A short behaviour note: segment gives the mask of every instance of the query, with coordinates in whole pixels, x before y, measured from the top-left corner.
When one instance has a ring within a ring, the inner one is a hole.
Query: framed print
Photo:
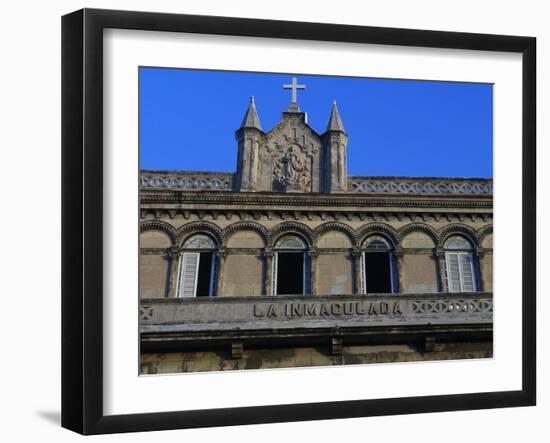
[[[535,405],[535,256],[535,38],[232,18],[84,9],[62,17],[62,169],[63,173],[62,426],[84,434],[93,434]]]

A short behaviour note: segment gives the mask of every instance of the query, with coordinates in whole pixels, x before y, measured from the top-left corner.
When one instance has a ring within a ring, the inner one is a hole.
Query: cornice
[[[370,195],[352,194],[338,194],[334,195],[320,194],[280,194],[229,192],[209,192],[203,191],[194,193],[174,191],[141,191],[140,198],[141,204],[203,204],[208,205],[217,204],[235,206],[250,205],[269,206],[276,210],[276,206],[322,207],[330,206],[335,207],[388,207],[411,208],[469,208],[492,209],[493,201],[491,197],[473,196],[466,198],[462,196],[431,197],[423,196],[399,196],[393,197],[387,196],[379,197]]]

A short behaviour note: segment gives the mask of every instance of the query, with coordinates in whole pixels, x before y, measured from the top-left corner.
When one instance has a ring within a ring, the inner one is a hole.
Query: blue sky
[[[299,84],[306,84],[306,91],[298,91],[298,100],[301,110],[308,113],[309,125],[320,134],[325,131],[332,101],[336,100],[349,139],[348,148],[348,175],[462,177],[493,177],[493,86],[485,84],[437,82],[297,75]],[[282,89],[282,83],[290,83],[292,74],[275,74],[148,68],[141,67],[140,74],[140,168],[145,169],[159,169],[233,172],[236,168],[237,147],[234,135],[241,122],[249,102],[249,96],[254,96],[262,127],[266,132],[278,123],[290,100],[290,91]]]

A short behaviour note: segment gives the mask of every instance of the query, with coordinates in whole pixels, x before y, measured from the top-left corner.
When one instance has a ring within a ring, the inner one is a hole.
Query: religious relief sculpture
[[[310,191],[311,185],[311,181],[310,162],[308,157],[301,150],[298,145],[290,145],[285,153],[280,158],[275,161],[273,172],[273,178],[274,190],[286,192],[305,192]]]

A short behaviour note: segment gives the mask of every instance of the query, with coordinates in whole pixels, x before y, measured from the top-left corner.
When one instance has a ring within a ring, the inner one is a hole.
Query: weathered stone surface
[[[348,254],[340,253],[342,254],[334,254],[326,255],[320,254],[317,260],[317,292],[320,294],[351,294],[353,289],[353,262],[352,257]]]
[[[244,254],[232,254],[227,256],[225,263],[224,272],[223,290],[220,295],[221,297],[242,296],[249,296],[262,294],[263,290],[262,284],[263,280],[263,260],[260,255]]]
[[[193,372],[258,369],[321,366],[352,365],[378,363],[434,361],[439,360],[491,358],[493,354],[492,343],[467,342],[457,344],[441,344],[435,343],[431,352],[423,352],[417,348],[407,345],[347,346],[342,346],[338,354],[333,355],[325,348],[302,347],[297,348],[264,349],[244,350],[241,359],[229,359],[227,354],[222,351],[218,352],[175,352],[159,354],[141,354],[140,373],[144,375],[180,372]]]
[[[437,325],[460,324],[491,324],[493,316],[492,293],[465,293],[460,295],[424,294],[380,296],[351,296],[347,295],[315,296],[239,297],[183,299],[142,300],[142,307],[146,307],[153,313],[140,321],[140,329],[141,333],[161,332],[245,330],[302,328],[360,327]]]
[[[401,267],[400,271],[402,292],[408,293],[437,292],[438,288],[435,276],[437,275],[437,264],[435,258],[431,252],[427,254],[404,254],[401,260]]]
[[[167,296],[169,264],[169,258],[165,255],[142,255],[140,258],[140,272],[139,276],[140,280],[140,296],[143,298],[162,298]]]

